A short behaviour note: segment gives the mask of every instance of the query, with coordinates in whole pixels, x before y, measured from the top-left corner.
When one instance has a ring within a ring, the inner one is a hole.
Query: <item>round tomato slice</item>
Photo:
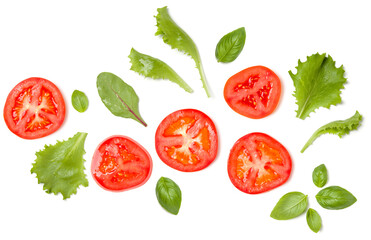
[[[27,139],[37,139],[49,135],[59,129],[63,122],[65,117],[65,103],[62,95],[58,88],[50,81],[42,78],[33,77],[25,80],[19,83],[12,89],[7,98],[3,112],[5,121],[10,131],[22,138]]]
[[[263,66],[254,66],[241,71],[229,78],[224,87],[224,98],[228,105],[236,112],[244,116],[255,119],[263,118],[271,114],[275,109],[279,101],[281,93],[281,82],[277,75],[271,70]]]
[[[96,149],[92,159],[91,170],[93,177],[100,187],[106,190],[115,191],[123,191],[135,188],[141,186],[146,183],[150,176],[152,171],[152,160],[150,154],[138,143],[128,137],[119,135],[115,135],[104,140]]]
[[[263,133],[250,133],[241,138],[235,143],[230,152],[228,163],[228,171],[229,177],[234,186],[243,192],[253,194],[265,192],[277,187],[286,182],[290,176],[292,165],[291,157],[285,147],[276,140],[269,136]]]
[[[179,171],[190,172],[198,171],[207,167],[215,160],[218,149],[218,138],[215,126],[212,120],[204,113],[194,109],[183,109],[172,113],[165,118],[159,125],[156,132],[155,139],[156,150],[158,155],[163,162],[169,166]]]

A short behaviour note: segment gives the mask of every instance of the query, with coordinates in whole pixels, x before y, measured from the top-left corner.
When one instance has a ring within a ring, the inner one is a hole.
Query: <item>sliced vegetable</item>
[[[77,194],[77,188],[81,185],[87,188],[88,184],[88,181],[84,172],[85,169],[83,155],[85,154],[84,145],[87,133],[79,132],[66,141],[58,142],[54,145],[45,145],[45,149],[35,153],[37,157],[30,172],[35,173],[39,183],[44,184],[43,189],[48,193],[52,193],[56,194],[60,193],[63,195],[63,199],[67,199],[73,194]]]
[[[323,126],[316,130],[301,150],[302,153],[320,136],[327,133],[339,135],[340,139],[343,135],[348,134],[353,130],[356,130],[360,124],[360,123],[362,119],[362,114],[361,116],[357,110],[356,113],[351,117],[345,120],[334,121],[327,124]]]
[[[348,207],[354,204],[357,200],[350,192],[345,189],[338,186],[331,186],[321,190],[316,196],[317,201],[323,208],[333,210],[343,209]]]
[[[84,92],[78,91],[80,90],[75,90],[72,95],[71,98],[72,104],[75,110],[81,113],[86,111],[88,107],[89,102],[87,97]]]
[[[94,179],[103,189],[116,192],[130,190],[141,186],[146,183],[150,177],[152,170],[152,160],[150,154],[138,143],[129,137],[118,135],[114,135],[101,142],[94,153],[91,165],[91,171]]]
[[[263,133],[250,133],[239,139],[231,149],[228,161],[228,174],[231,181],[235,187],[243,192],[251,194],[256,194],[268,191],[277,187],[285,183],[290,176],[292,165],[291,157],[285,147],[276,140],[269,136]]]
[[[234,61],[239,55],[242,51],[245,43],[246,35],[245,28],[241,27],[223,36],[218,43],[216,47],[215,54],[216,58],[218,62],[228,63]]]
[[[312,112],[321,107],[330,108],[331,105],[335,105],[341,102],[340,94],[346,80],[344,77],[344,72],[343,66],[336,68],[333,60],[329,54],[327,58],[325,53],[320,55],[318,53],[311,56],[307,57],[307,61],[302,63],[299,59],[298,63],[297,73],[293,74],[290,69],[289,73],[294,83],[295,89],[294,96],[296,97],[298,108],[296,116],[301,119],[305,119]]]
[[[146,127],[147,125],[140,115],[138,105],[139,99],[133,88],[129,85],[125,83],[122,79],[115,75],[111,73],[107,72],[103,72],[98,75],[97,80],[97,87],[99,95],[101,99],[104,104],[110,111],[113,115],[121,117],[134,119]]]
[[[163,208],[170,213],[177,215],[179,211],[181,204],[182,199],[182,195],[181,191],[179,187],[175,182],[170,179],[165,177],[161,177],[158,181],[156,185],[156,196],[158,200],[158,201]]]
[[[187,172],[192,172],[201,170],[207,167],[215,160],[218,150],[218,137],[216,128],[213,122],[207,115],[200,111],[193,109],[183,109],[169,114],[158,126],[155,137],[155,143],[157,154],[164,163],[177,170]]]
[[[307,212],[306,217],[307,223],[309,227],[312,231],[316,233],[321,229],[322,225],[322,221],[320,215],[314,209],[310,208],[309,208]]]
[[[277,107],[281,94],[281,82],[277,75],[271,70],[263,66],[254,66],[243,70],[229,78],[224,87],[224,98],[228,105],[236,112],[244,116],[255,119],[263,118],[271,114]]]
[[[275,219],[278,220],[286,220],[291,219],[297,217],[303,213],[307,209],[308,203],[307,196],[300,192],[291,192],[286,194],[278,201],[278,202],[272,211],[270,216]]]
[[[327,182],[327,177],[328,179],[327,173],[327,169],[325,165],[324,164],[320,164],[322,165],[317,166],[314,170],[312,174],[312,178],[313,182],[317,187],[322,188]]]
[[[167,79],[177,84],[181,87],[186,91],[192,93],[193,89],[169,66],[164,62],[158,59],[138,52],[132,47],[129,57],[131,61],[130,61],[132,65],[130,69],[146,77],[154,79]]]
[[[6,100],[3,113],[5,122],[10,131],[21,138],[28,139],[35,139],[47,136],[53,133],[59,129],[63,123],[65,118],[65,103],[62,95],[58,87],[48,80],[41,78],[33,77],[22,81],[13,88],[9,94]]]
[[[156,17],[157,25],[157,32],[154,34],[161,36],[164,42],[165,43],[192,57],[195,62],[201,78],[202,83],[208,97],[210,97],[210,95],[206,80],[206,77],[202,65],[200,56],[197,47],[193,41],[186,32],[177,25],[169,15],[167,7],[157,8],[158,13]]]

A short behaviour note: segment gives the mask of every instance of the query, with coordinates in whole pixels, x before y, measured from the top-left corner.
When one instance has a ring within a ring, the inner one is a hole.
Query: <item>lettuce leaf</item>
[[[43,189],[48,193],[54,193],[56,196],[59,192],[63,195],[63,199],[67,199],[73,194],[77,194],[77,188],[81,185],[87,188],[88,184],[88,181],[84,172],[85,169],[83,155],[85,154],[84,145],[87,134],[79,132],[66,141],[58,142],[54,145],[45,145],[45,149],[37,152],[36,153],[37,158],[33,164],[31,171],[31,173],[35,173],[39,183],[44,184]]]
[[[297,74],[293,74],[290,70],[289,73],[294,83],[295,89],[296,89],[293,95],[296,97],[298,108],[296,116],[301,119],[305,119],[312,112],[313,112],[320,107],[330,108],[331,105],[335,105],[341,102],[340,89],[343,89],[347,78],[344,78],[344,72],[343,66],[336,68],[335,66],[335,62],[329,55],[327,58],[325,53],[321,55],[317,53],[307,58],[307,62],[298,61]]]
[[[345,120],[340,120],[331,122],[321,127],[316,131],[314,133],[307,142],[301,150],[301,154],[302,153],[320,136],[327,133],[339,135],[340,139],[343,135],[348,134],[353,130],[356,130],[360,124],[360,123],[362,119],[362,116],[357,110],[356,113],[351,117]]]
[[[154,79],[167,79],[177,84],[181,87],[186,91],[192,93],[193,91],[191,87],[168,65],[164,62],[156,58],[140,53],[133,48],[132,47],[129,57],[130,61],[132,65],[130,69],[146,77]]]
[[[157,8],[158,13],[156,17],[157,25],[157,32],[154,34],[161,36],[164,42],[169,45],[174,49],[175,48],[184,53],[192,57],[196,64],[196,68],[198,69],[201,79],[204,88],[208,97],[210,97],[210,95],[201,61],[201,59],[197,48],[194,42],[185,31],[178,26],[169,15],[167,7]]]

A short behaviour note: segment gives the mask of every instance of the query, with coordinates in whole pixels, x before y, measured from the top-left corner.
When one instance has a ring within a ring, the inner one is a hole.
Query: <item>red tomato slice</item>
[[[106,190],[115,191],[123,191],[135,188],[141,186],[146,183],[150,176],[152,171],[152,160],[150,154],[138,143],[128,137],[119,135],[115,135],[104,140],[96,149],[92,159],[91,170],[93,177],[100,187]]]
[[[186,109],[182,110],[179,110],[168,115],[159,125],[156,132],[155,139],[156,150],[158,155],[163,162],[169,166],[180,171],[189,172],[198,171],[207,167],[215,160],[218,149],[218,138],[215,126],[212,120],[205,114],[197,110],[191,109]]]
[[[19,83],[12,89],[7,98],[4,109],[4,118],[9,130],[18,136],[25,139],[37,139],[49,135],[59,129],[63,122],[65,117],[65,103],[62,95],[58,88],[51,82],[42,78],[31,77]]]
[[[292,165],[291,157],[285,147],[276,140],[269,136],[263,133],[250,133],[241,138],[235,143],[230,152],[228,163],[228,171],[229,177],[234,186],[243,192],[253,194],[265,192],[277,187],[286,182],[290,176]]]
[[[246,69],[230,77],[226,83],[224,89],[224,98],[228,105],[236,112],[244,116],[255,119],[263,118],[271,114],[275,109],[279,101],[281,93],[281,82],[277,75],[271,70],[263,66],[255,66]]]

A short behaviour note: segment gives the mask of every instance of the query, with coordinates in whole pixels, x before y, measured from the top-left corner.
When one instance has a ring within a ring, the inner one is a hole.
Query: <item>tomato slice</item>
[[[263,118],[271,114],[277,106],[281,95],[281,82],[277,75],[271,70],[263,66],[254,66],[241,71],[229,78],[224,87],[224,98],[228,105],[236,112],[244,116],[255,119]]]
[[[128,137],[119,135],[114,135],[104,140],[96,149],[92,159],[91,170],[93,177],[99,186],[106,190],[115,191],[123,191],[135,188],[141,186],[146,183],[150,176],[152,171],[152,160],[150,154],[138,143]]]
[[[235,143],[230,152],[228,163],[228,171],[229,177],[234,186],[243,192],[253,194],[265,192],[277,187],[286,182],[290,176],[292,165],[291,157],[285,147],[276,140],[269,136],[263,133],[251,133],[242,137]]]
[[[207,167],[215,160],[218,149],[218,138],[216,129],[214,123],[207,115],[200,111],[193,109],[183,109],[172,113],[165,118],[159,125],[156,132],[155,139],[156,150],[158,155],[163,162],[169,166],[179,171],[190,172],[198,171]]]
[[[33,77],[25,80],[19,83],[12,89],[7,98],[4,108],[4,118],[9,130],[18,136],[25,139],[37,139],[49,135],[59,129],[63,122],[65,117],[65,103],[62,95],[58,88],[50,81],[42,78]]]

